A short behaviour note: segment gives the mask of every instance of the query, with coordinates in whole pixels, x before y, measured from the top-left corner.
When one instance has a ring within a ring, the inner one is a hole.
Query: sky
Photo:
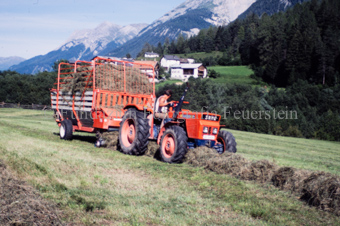
[[[124,26],[129,24],[142,23],[150,24],[185,1],[185,0],[104,0],[0,0],[0,57],[18,56],[28,59],[39,55],[43,55],[60,47],[75,30],[93,29],[105,21]]]

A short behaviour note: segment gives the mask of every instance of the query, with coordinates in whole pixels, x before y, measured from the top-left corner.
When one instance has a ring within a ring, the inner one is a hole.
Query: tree
[[[165,55],[169,53],[169,50],[170,42],[168,37],[167,36],[164,42],[163,53]]]
[[[144,56],[146,52],[152,52],[153,50],[152,46],[147,42],[146,42],[143,47],[141,51],[138,55],[138,57],[140,57]]]
[[[185,40],[182,34],[180,33],[177,39],[176,48],[176,53],[184,53],[185,48],[186,48],[185,44]]]
[[[157,47],[155,50],[155,52],[161,55],[165,54],[163,53],[164,51],[161,43],[159,41]]]
[[[56,61],[55,61],[53,66],[52,67],[52,68],[54,72],[58,72],[59,68],[59,64],[62,63],[69,63],[69,61],[65,59],[61,59]]]

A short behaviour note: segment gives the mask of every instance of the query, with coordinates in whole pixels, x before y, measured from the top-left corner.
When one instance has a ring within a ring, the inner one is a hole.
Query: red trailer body
[[[153,112],[153,105],[155,98],[155,82],[154,84],[155,73],[153,65],[130,62],[98,57],[96,58],[90,62],[78,61],[73,64],[67,63],[61,63],[59,67],[57,83],[55,88],[51,90],[51,99],[52,109],[55,109],[56,115],[56,121],[59,125],[64,119],[68,119],[72,121],[73,131],[95,132],[96,128],[106,130],[110,128],[119,128],[123,116],[126,109],[133,107],[141,111]],[[69,84],[79,82],[75,76],[78,73],[83,73],[80,86],[83,86],[83,90],[77,91],[72,90],[77,84]],[[71,90],[66,90],[65,87],[69,89],[71,85]]]

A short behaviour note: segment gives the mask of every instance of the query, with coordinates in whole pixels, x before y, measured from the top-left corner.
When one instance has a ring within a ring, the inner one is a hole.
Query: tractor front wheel
[[[73,125],[71,120],[67,119],[63,120],[60,124],[60,128],[59,126],[60,131],[59,136],[60,134],[60,139],[69,140],[73,139],[72,138],[73,132]]]
[[[183,128],[182,128],[178,126],[170,126],[169,128],[165,130],[164,134],[162,136],[160,146],[160,151],[161,157],[164,162],[173,163],[181,163],[184,157],[187,152],[187,136]]]
[[[134,109],[128,109],[124,115],[121,122],[119,130],[119,143],[120,149],[123,153],[133,155],[143,155],[147,149],[148,143],[148,139],[150,135],[149,130],[150,127],[147,118],[145,118],[143,113],[138,111]]]
[[[223,152],[221,153],[227,152],[236,153],[237,150],[236,145],[235,137],[230,132],[226,131],[220,131],[217,138],[218,143],[222,144],[223,146]]]

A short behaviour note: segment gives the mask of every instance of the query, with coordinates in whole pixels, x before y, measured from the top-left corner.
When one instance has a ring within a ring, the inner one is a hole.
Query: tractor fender
[[[122,109],[127,110],[129,110],[127,109],[133,108],[137,110],[142,111],[144,110],[142,106],[131,104],[129,104],[123,107],[125,108]]]
[[[142,106],[144,105],[127,104],[129,105],[126,105],[123,109],[123,110],[127,110],[131,108],[133,108],[139,111],[153,112],[153,109],[148,105]]]
[[[177,125],[181,124],[179,122],[171,121],[169,122],[168,122],[165,124],[163,126],[160,130],[158,136],[157,140],[157,144],[159,145],[162,137],[165,130],[172,125]]]

